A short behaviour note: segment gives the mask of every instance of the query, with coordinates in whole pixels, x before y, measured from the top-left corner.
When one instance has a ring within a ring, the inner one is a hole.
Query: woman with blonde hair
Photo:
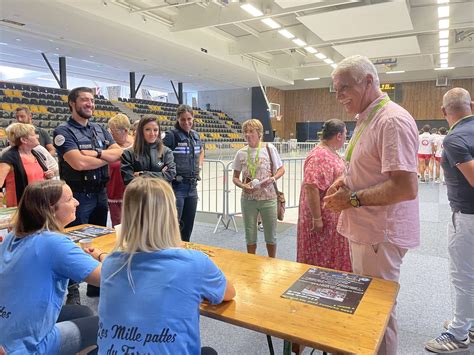
[[[92,251],[93,258],[73,243],[63,232],[63,227],[75,219],[76,208],[79,203],[73,196],[71,189],[62,180],[47,180],[32,183],[26,187],[13,222],[13,232],[0,240],[0,344],[8,354],[74,354],[97,343],[98,318],[89,307],[78,305],[66,305],[62,306],[69,279],[86,282],[98,286],[100,282],[100,264],[94,258],[102,258],[97,253]]]
[[[144,115],[140,120],[137,129],[134,142],[132,147],[124,151],[121,158],[121,174],[125,185],[129,184],[135,177],[140,176],[159,177],[164,179],[170,183],[176,177],[176,164],[175,164],[172,151],[168,147],[164,146],[161,137],[161,131],[158,116],[154,115]]]
[[[55,172],[48,168],[47,157],[40,152],[33,149],[39,145],[38,137],[32,124],[14,123],[7,128],[8,138],[13,145],[0,157],[0,186],[6,185],[6,203],[7,207],[12,207],[17,206],[19,200],[20,200],[27,185],[35,181],[54,178]],[[0,191],[0,200],[3,199],[3,195]]]
[[[257,217],[260,213],[262,221],[268,256],[272,257],[276,256],[277,197],[274,182],[286,173],[276,147],[270,143],[262,143],[263,131],[263,124],[258,119],[250,119],[243,123],[242,129],[248,145],[238,151],[233,162],[233,183],[242,189],[241,204],[245,230],[245,235],[248,253],[256,254],[257,243]],[[242,173],[242,181],[240,178]]]
[[[104,354],[115,349],[132,349],[136,353],[165,354],[200,354],[199,305],[205,298],[213,305],[232,299],[236,293],[232,285],[214,263],[204,254],[198,251],[181,248],[181,241],[174,193],[170,184],[161,179],[145,177],[136,177],[126,188],[124,197],[121,232],[118,236],[114,251],[105,259],[102,271],[101,294],[99,305],[100,328],[98,335],[99,347]],[[142,334],[141,339],[116,337],[118,329]]]
[[[110,215],[113,227],[121,223],[121,212],[123,195],[125,187],[121,174],[121,161],[118,160],[112,163],[109,163],[109,180],[106,186]],[[134,139],[130,132],[131,125],[129,119],[125,114],[119,113],[111,118],[108,122],[109,130],[116,143],[123,149],[129,148],[133,144]]]

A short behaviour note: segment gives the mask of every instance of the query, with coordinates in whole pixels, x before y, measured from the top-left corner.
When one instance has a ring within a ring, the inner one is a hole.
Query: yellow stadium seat
[[[7,103],[3,103],[1,104],[2,110],[8,111],[12,111],[11,105]],[[7,91],[6,89],[5,91]]]
[[[39,111],[38,107],[35,105],[29,105],[30,111],[33,113],[38,113]]]
[[[39,107],[39,112],[42,113],[48,113],[47,107],[42,105],[40,106]]]

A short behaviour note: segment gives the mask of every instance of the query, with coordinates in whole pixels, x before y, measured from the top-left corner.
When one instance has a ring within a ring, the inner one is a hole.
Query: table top
[[[201,304],[201,314],[222,321],[290,341],[333,353],[373,354],[377,352],[400,286],[394,282],[373,278],[357,309],[353,315],[328,309],[281,297],[283,293],[309,269],[315,266],[284,260],[254,255],[216,247],[195,244],[214,253],[211,259],[233,283],[237,294],[234,300],[217,305]],[[93,245],[105,251],[111,251],[115,242],[115,234],[94,238]]]

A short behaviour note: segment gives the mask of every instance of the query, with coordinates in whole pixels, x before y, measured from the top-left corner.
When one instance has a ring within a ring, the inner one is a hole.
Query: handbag
[[[285,205],[286,201],[285,196],[283,192],[279,191],[277,185],[275,180],[273,184],[277,195],[277,219],[281,221],[283,221],[285,212]],[[272,174],[274,170],[274,166],[271,153],[269,148],[267,144],[266,148],[269,156]]]

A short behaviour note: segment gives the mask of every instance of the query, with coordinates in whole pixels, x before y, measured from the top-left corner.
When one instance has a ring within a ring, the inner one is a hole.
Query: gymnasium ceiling
[[[138,82],[142,73],[146,75],[143,86],[171,92],[170,80],[183,82],[185,91],[214,90],[258,86],[257,71],[262,84],[285,89],[296,89],[314,87],[328,87],[330,83],[331,61],[335,63],[352,54],[368,55],[377,65],[382,82],[394,82],[474,77],[474,1],[438,0],[275,0],[79,0],[0,0],[0,65],[49,72],[40,52],[44,52],[54,68],[58,68],[58,56],[67,56],[68,74],[127,85],[130,71],[136,72]],[[242,9],[243,4],[252,5],[261,12],[255,17]],[[296,43],[279,33],[283,28],[305,43]],[[261,20],[272,18],[280,28],[273,29]],[[441,62],[440,51],[447,51],[447,61]],[[446,27],[441,35],[444,43],[440,43],[440,27]],[[434,70],[443,66],[454,69]],[[318,80],[304,81],[309,78],[321,78]]]

